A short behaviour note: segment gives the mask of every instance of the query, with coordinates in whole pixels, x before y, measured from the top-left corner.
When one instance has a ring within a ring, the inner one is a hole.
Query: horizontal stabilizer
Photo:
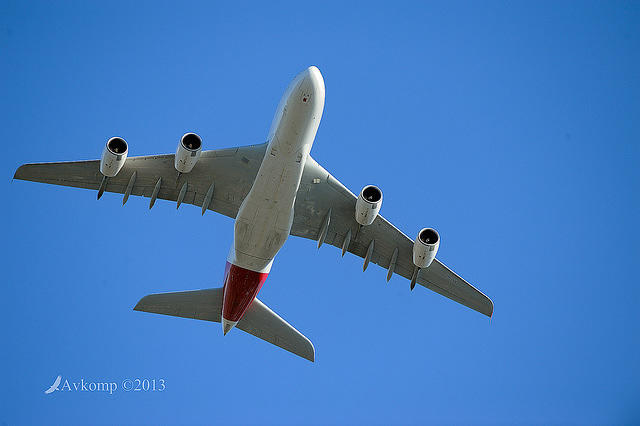
[[[223,288],[190,291],[153,294],[143,297],[134,308],[134,310],[195,319],[217,322],[221,321],[223,294]],[[315,357],[315,351],[312,343],[302,334],[256,298],[235,327],[313,362]]]

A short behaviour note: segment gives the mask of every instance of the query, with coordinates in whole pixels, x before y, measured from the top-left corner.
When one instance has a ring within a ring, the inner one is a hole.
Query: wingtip
[[[487,297],[489,304],[488,303],[489,307],[488,312],[486,315],[490,318],[490,321],[492,317],[494,312],[494,305],[492,300],[488,298]]]
[[[313,363],[315,363],[315,347],[312,341],[307,337],[303,335],[302,335],[305,341],[307,342],[308,346],[306,351],[305,352],[307,353],[300,353],[297,355],[299,355],[303,358]]]
[[[22,180],[21,176],[20,176],[24,169],[26,165],[27,164],[22,164],[24,165],[20,165],[15,171],[12,180],[16,179],[20,179]]]
[[[314,347],[312,342],[310,341],[309,340],[310,348],[311,349],[309,353],[302,356],[305,359],[313,363],[315,363],[315,347]]]
[[[134,311],[144,311],[144,302],[147,297],[148,296],[145,296],[141,298],[133,308]]]

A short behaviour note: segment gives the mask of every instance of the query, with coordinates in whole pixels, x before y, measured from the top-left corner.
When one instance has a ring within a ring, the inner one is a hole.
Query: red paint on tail
[[[259,292],[269,273],[261,273],[249,270],[232,264],[228,262],[226,263],[223,295],[223,316],[226,320],[236,322],[240,320],[245,312]]]

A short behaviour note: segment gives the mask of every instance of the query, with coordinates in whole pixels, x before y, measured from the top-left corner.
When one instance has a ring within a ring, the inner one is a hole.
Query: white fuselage
[[[257,272],[269,273],[274,258],[289,235],[293,220],[295,199],[306,161],[314,141],[323,111],[325,94],[323,79],[317,67],[310,67],[296,76],[287,89],[280,102],[269,133],[267,150],[251,189],[241,205],[235,221],[234,242],[230,251],[228,261],[232,264]]]

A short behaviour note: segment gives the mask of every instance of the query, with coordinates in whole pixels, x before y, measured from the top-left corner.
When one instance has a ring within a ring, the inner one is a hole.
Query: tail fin
[[[140,300],[133,310],[217,322],[221,321],[223,294],[222,288],[146,295]],[[236,326],[237,328],[313,362],[315,358],[315,351],[312,343],[302,334],[256,298],[252,303]]]

